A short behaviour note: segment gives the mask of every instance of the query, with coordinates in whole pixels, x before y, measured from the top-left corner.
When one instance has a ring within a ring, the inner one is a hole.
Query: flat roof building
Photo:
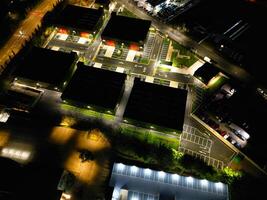
[[[66,80],[67,80],[74,70],[77,58],[77,54],[73,52],[67,53],[36,47],[31,47],[26,54],[18,58],[16,67],[15,71],[13,75],[19,78],[30,80],[37,82],[40,86],[47,87],[55,87],[59,89],[63,87]]]
[[[153,7],[155,7],[160,4],[166,1],[164,0],[149,0],[145,1],[148,3]]]
[[[212,78],[216,76],[220,72],[216,67],[209,63],[205,63],[202,67],[199,68],[195,71],[194,76],[204,83],[206,86]]]
[[[116,13],[112,13],[111,18],[109,21],[102,34],[102,39],[107,40],[115,40],[127,43],[135,43],[140,45],[144,45],[145,42],[151,25],[151,21],[128,17],[116,15]]]
[[[124,115],[124,117],[135,120],[147,123],[153,124],[167,128],[175,129],[182,131],[183,129],[184,118],[186,101],[187,97],[187,91],[175,88],[154,84],[142,81],[136,77],[134,83]]]
[[[95,9],[71,5],[68,5],[64,7],[62,11],[57,14],[54,18],[54,24],[55,24],[62,27],[74,29],[79,31],[92,32],[96,31],[98,27],[101,23],[104,12],[103,8]]]
[[[126,74],[119,73],[111,71],[99,69],[97,68],[86,66],[82,63],[78,63],[77,69],[71,80],[64,91],[61,97],[64,99],[87,105],[93,105],[108,109],[114,110],[117,104],[123,89],[126,76]]]
[[[172,174],[161,171],[157,171],[146,168],[146,169],[133,166],[125,165],[121,163],[114,163],[109,185],[114,187],[112,198],[112,200],[118,200],[124,197],[123,199],[130,200],[134,199],[137,200],[161,200],[165,199],[184,200],[228,200],[229,198],[228,186],[220,182],[215,183],[204,179],[202,180],[191,177],[187,177],[176,174]]]

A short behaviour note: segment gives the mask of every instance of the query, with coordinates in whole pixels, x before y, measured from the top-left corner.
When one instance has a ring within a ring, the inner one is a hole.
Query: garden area
[[[124,7],[120,7],[117,14],[122,16],[134,18],[139,18],[131,12],[125,8]]]
[[[171,60],[173,68],[174,67],[182,68],[189,67],[195,63],[198,59],[194,54],[183,46],[178,43],[174,41],[172,41],[170,42],[171,48],[170,46],[169,51],[172,51],[171,56]],[[165,40],[167,40],[166,38]]]
[[[238,180],[242,177],[242,173],[238,171],[235,171],[227,167],[221,170],[217,170],[211,166],[209,166],[201,160],[193,157],[189,155],[184,154],[178,151],[178,149],[180,142],[178,138],[171,138],[154,134],[151,132],[138,129],[131,127],[121,127],[121,129],[111,136],[112,144],[118,158],[116,159],[128,160],[129,162],[138,163],[145,166],[149,166],[153,168],[172,173],[177,173],[181,175],[187,176],[191,176],[202,179],[206,179],[211,181],[220,182],[231,184]]]

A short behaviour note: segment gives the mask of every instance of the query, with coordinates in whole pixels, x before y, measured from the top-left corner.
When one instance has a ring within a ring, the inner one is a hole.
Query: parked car
[[[242,147],[240,143],[237,142],[233,145],[238,148],[242,148]]]
[[[230,138],[229,137],[229,134],[227,132],[223,137],[226,139]]]

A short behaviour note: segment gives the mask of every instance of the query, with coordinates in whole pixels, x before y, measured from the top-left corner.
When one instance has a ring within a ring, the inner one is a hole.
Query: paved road
[[[34,31],[40,24],[42,18],[45,14],[48,11],[52,9],[54,4],[55,5],[58,1],[59,0],[43,0],[40,4],[35,7],[28,15],[25,20],[22,21],[21,24],[12,36],[7,42],[4,47],[3,46],[0,50],[0,66],[2,66],[0,70],[0,75],[4,69],[4,63],[10,60],[9,56],[13,57],[13,55],[17,53],[22,47],[25,42],[25,41],[30,40],[29,39]]]
[[[195,41],[188,37],[182,33],[166,24],[164,24],[158,21],[150,16],[146,14],[146,12],[140,9],[139,9],[134,5],[132,0],[116,0],[122,4],[124,4],[127,9],[132,12],[139,17],[143,19],[151,20],[153,25],[163,33],[167,35],[172,39],[189,48],[193,50],[197,54],[201,57],[205,57],[206,56],[216,62],[216,66],[222,70],[228,73],[236,79],[246,83],[250,83],[253,79],[253,77],[240,67],[231,63],[219,55],[215,52],[214,48],[210,47],[203,43],[199,44]]]
[[[75,50],[84,52],[85,51],[88,49],[88,45],[76,43],[69,41],[64,41],[53,38],[49,43],[48,45],[50,46],[54,46],[61,47],[65,49]]]

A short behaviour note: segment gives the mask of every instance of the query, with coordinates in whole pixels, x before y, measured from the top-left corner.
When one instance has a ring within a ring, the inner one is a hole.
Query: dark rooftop
[[[147,1],[150,5],[154,7],[164,2],[166,0],[147,0]]]
[[[102,8],[96,9],[87,8],[78,6],[71,5],[67,5],[55,20],[56,24],[63,26],[74,28],[86,31],[94,31],[96,28],[96,26],[100,19],[103,14],[103,10]]]
[[[135,82],[127,105],[124,116],[136,120],[143,122],[150,123],[161,126],[174,129],[181,130],[183,129],[184,115],[187,95],[187,91],[169,87],[144,82],[139,79],[135,79]]]
[[[204,64],[204,65],[197,70],[196,71],[194,74],[194,75],[196,78],[200,78],[201,81],[207,85],[210,80],[220,72],[216,67],[211,64],[207,63]]]
[[[16,76],[24,78],[42,82],[54,85],[54,86],[58,86],[62,83],[69,73],[77,57],[76,53],[67,53],[36,47],[32,47],[29,51],[25,56],[21,58],[21,62],[17,67],[15,71]]]
[[[111,19],[109,21],[102,35],[103,38],[112,39],[116,39],[124,41],[140,43],[138,42],[144,42],[147,36],[151,23],[151,21],[139,19],[116,15],[116,13],[112,13]]]
[[[110,0],[95,0],[96,5],[97,4],[100,4],[104,6],[108,6],[110,2]]]
[[[60,197],[61,191],[57,190],[57,185],[60,179],[63,169],[47,166],[35,165],[35,164],[24,166],[8,158],[0,157],[0,175],[1,179],[0,184],[0,191],[1,189],[0,199],[7,200],[25,199],[29,200],[33,200],[37,199],[42,200],[58,200]]]
[[[78,67],[74,75],[63,93],[62,98],[64,99],[68,99],[85,104],[90,104],[110,109],[115,109],[116,105],[121,93],[122,89],[126,76],[125,74],[113,72],[113,71],[104,70],[86,66],[82,63],[78,63]]]
[[[254,94],[247,90],[240,91],[238,91],[230,98],[225,100],[223,107],[225,110],[225,112],[229,112],[229,115],[233,122],[245,129],[245,128],[246,127],[242,125],[244,124],[248,125],[247,131],[255,136],[257,134],[261,134],[265,129],[266,118],[262,117],[267,115],[267,104],[266,102],[261,96]],[[251,114],[254,113],[256,114]]]

